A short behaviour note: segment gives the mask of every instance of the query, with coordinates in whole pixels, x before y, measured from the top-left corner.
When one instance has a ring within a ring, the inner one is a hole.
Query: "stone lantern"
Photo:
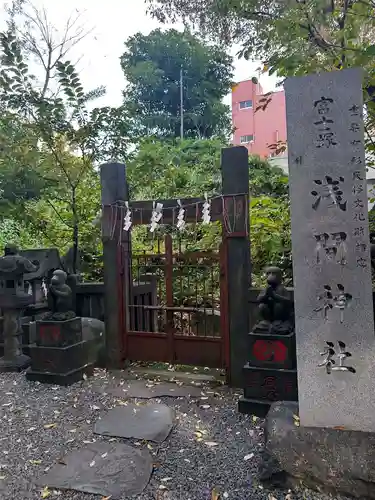
[[[20,371],[28,367],[30,363],[30,358],[22,353],[20,346],[20,340],[23,333],[21,325],[21,319],[23,310],[33,302],[33,297],[26,292],[24,278],[24,274],[34,272],[38,269],[38,265],[24,257],[19,255],[17,247],[11,245],[7,245],[4,250],[4,256],[0,258],[0,309],[2,310],[3,318],[4,355],[0,360],[0,372],[11,371]]]

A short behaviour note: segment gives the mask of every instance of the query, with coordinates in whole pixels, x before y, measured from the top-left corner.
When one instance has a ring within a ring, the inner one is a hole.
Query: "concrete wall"
[[[275,92],[269,96],[270,101],[265,110],[255,110],[262,103],[258,102],[263,98],[263,91],[259,84],[255,84],[250,80],[239,82],[232,92],[232,114],[233,126],[235,129],[233,140],[233,145],[241,145],[240,141],[240,137],[246,135],[253,135],[255,140],[251,143],[243,144],[251,154],[256,154],[264,158],[268,157],[273,152],[268,146],[279,141],[286,141],[286,126],[285,103],[285,96],[283,91]],[[253,100],[253,108],[240,109],[239,103],[246,100]]]

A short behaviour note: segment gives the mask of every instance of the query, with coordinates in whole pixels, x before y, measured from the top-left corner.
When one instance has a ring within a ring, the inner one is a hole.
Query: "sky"
[[[79,13],[81,17],[80,23],[86,27],[90,34],[76,46],[70,58],[73,62],[79,61],[77,66],[84,88],[88,90],[103,85],[107,88],[107,95],[96,101],[96,105],[104,105],[115,106],[120,104],[122,100],[122,90],[126,87],[126,82],[120,67],[119,59],[124,50],[124,43],[127,38],[138,32],[146,34],[162,25],[147,15],[143,0],[33,0],[33,4],[39,8],[45,6],[50,20],[61,34],[64,24],[71,14]],[[235,59],[234,64],[234,78],[236,82],[258,75],[256,70],[261,63]],[[275,89],[276,79],[263,74],[259,80],[265,92]],[[234,56],[238,48],[232,47],[229,52]],[[230,95],[224,100],[230,105]],[[8,2],[0,0],[0,4],[4,5]],[[182,27],[169,25],[164,27],[171,27],[180,28]]]

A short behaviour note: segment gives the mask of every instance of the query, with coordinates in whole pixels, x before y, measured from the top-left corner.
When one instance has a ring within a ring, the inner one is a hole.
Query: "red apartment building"
[[[261,103],[259,102],[264,96],[262,88],[259,83],[255,84],[251,79],[236,84],[232,91],[232,120],[234,131],[233,144],[246,146],[250,153],[258,155],[263,158],[274,156],[273,150],[268,147],[280,141],[286,141],[286,125],[285,96],[284,91],[273,92],[269,97],[270,101],[265,110],[255,110]]]

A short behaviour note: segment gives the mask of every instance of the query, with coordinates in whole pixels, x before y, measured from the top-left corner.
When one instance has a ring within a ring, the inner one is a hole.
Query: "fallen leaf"
[[[166,486],[161,484],[160,486],[159,484],[159,489],[162,490],[164,490],[168,488]]]
[[[255,422],[257,422],[258,418],[257,416],[253,415],[252,417],[252,421]]]
[[[216,442],[210,441],[206,441],[205,444],[209,447],[213,447],[218,446],[218,443]]]
[[[42,463],[41,460],[29,460],[30,463],[34,465],[38,465]]]
[[[147,446],[148,449],[152,450],[153,449],[152,445],[148,443]]]
[[[94,460],[88,465],[91,467],[93,467],[95,464],[95,460]]]
[[[247,455],[244,457],[245,462],[246,461],[247,461],[253,458],[254,457],[254,453],[251,453]]]
[[[202,438],[203,434],[202,433],[197,431],[198,432],[195,432],[196,437],[198,438]]]
[[[345,430],[345,427],[343,426],[336,426],[334,427],[333,428],[333,429],[338,430]]]
[[[219,492],[214,488],[211,493],[211,500],[219,500]]]
[[[100,499],[103,500],[110,500],[112,498],[112,494],[111,496],[108,496],[104,497],[104,496]]]
[[[47,429],[51,429],[56,427],[58,425],[55,423],[50,423],[52,424],[48,424],[44,425],[44,428]]]
[[[87,380],[88,376],[87,378],[87,374],[83,373],[83,380]]]
[[[43,499],[47,498],[51,496],[51,492],[47,486],[45,487],[44,487],[41,493],[41,498]]]
[[[298,415],[294,414],[293,415],[294,420],[299,421],[300,421],[300,417]]]
[[[6,476],[2,475],[0,476],[0,480],[5,480],[6,478]]]
[[[204,409],[209,409],[210,407],[210,405],[206,404],[208,405],[202,405],[201,407]]]
[[[162,478],[161,481],[164,482],[170,481],[174,478],[170,477],[165,477],[167,478]]]

